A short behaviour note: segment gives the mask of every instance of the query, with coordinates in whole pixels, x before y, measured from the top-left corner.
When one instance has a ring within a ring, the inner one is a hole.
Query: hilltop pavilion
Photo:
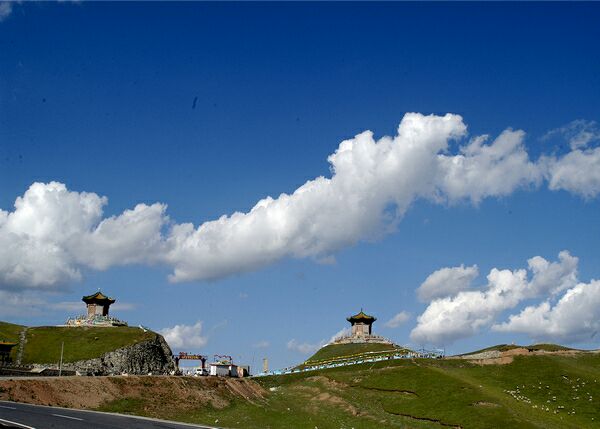
[[[359,313],[351,316],[346,319],[351,325],[351,331],[350,335],[344,336],[337,339],[333,342],[334,344],[357,343],[371,343],[394,344],[388,339],[377,335],[373,335],[372,330],[372,325],[377,319],[376,317],[366,314],[362,309]]]
[[[91,295],[87,296],[83,296],[82,301],[86,304],[87,308],[87,315],[89,319],[95,315],[109,316],[109,308],[116,300],[103,294],[99,289],[97,292]]]
[[[375,317],[365,314],[362,309],[358,314],[348,317],[347,321],[351,323],[352,328],[351,329],[352,336],[357,337],[371,335],[372,331],[372,324],[377,320]]]
[[[94,327],[109,326],[127,326],[127,323],[113,317],[109,316],[109,308],[116,300],[103,294],[99,289],[96,293],[87,296],[83,296],[82,300],[86,305],[87,310],[85,315],[81,315],[74,318],[69,318],[66,323],[67,326],[90,326]]]

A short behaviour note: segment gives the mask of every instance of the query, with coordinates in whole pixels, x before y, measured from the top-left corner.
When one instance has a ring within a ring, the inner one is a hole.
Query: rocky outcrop
[[[172,358],[172,351],[162,336],[157,333],[154,339],[140,342],[109,352],[98,358],[63,364],[63,369],[76,371],[83,375],[119,375],[125,373],[130,374],[145,375],[151,373],[154,375],[165,374],[169,374],[175,370],[175,364]]]

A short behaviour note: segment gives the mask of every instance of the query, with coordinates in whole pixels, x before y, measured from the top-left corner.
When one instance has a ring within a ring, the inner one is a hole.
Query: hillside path
[[[19,342],[17,355],[16,360],[16,364],[21,366],[24,349],[27,339],[26,340],[26,335],[28,328],[29,327],[24,327],[21,331],[19,335]]]

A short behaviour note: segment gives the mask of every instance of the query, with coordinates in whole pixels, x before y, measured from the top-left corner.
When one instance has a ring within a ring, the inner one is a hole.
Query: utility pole
[[[61,344],[60,365],[59,363],[59,377],[61,376],[62,372],[63,355],[64,349],[64,340]]]

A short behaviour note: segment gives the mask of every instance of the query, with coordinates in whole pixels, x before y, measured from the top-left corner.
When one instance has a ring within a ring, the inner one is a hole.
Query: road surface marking
[[[58,414],[51,414],[54,416],[70,419],[81,421],[84,419],[80,418],[69,416]]]
[[[36,429],[33,427],[29,426],[19,423],[7,420],[1,419],[0,418],[0,422],[6,423],[8,424],[15,425],[20,428],[27,429]]]
[[[16,410],[16,408],[14,407],[4,406],[0,405],[0,408],[2,408]]]

